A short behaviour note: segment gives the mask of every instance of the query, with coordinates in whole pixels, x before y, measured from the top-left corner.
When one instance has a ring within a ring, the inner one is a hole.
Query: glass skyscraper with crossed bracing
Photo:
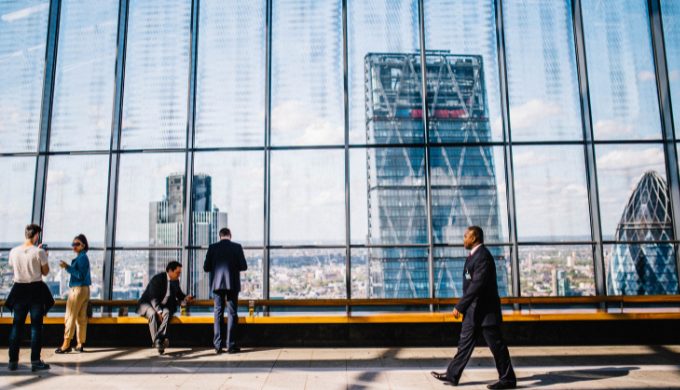
[[[434,241],[460,245],[465,229],[472,224],[484,228],[486,241],[500,242],[499,200],[493,152],[491,147],[481,145],[467,148],[445,147],[431,149],[432,230]],[[368,244],[397,245],[405,243],[427,243],[427,208],[425,184],[425,149],[421,147],[388,147],[367,149],[368,189]],[[460,55],[428,50],[426,68],[430,136],[436,143],[483,143],[492,140],[485,93],[481,56]],[[369,53],[365,59],[367,142],[378,144],[416,144],[424,142],[420,54]],[[369,252],[370,281],[369,292],[370,297],[405,298],[428,297],[428,282],[427,251],[416,248],[372,248]],[[462,249],[448,249],[438,260],[434,275],[436,295],[443,297],[462,296],[462,275],[466,252]],[[507,260],[497,248],[490,248],[496,258],[500,293],[505,296],[508,292]]]

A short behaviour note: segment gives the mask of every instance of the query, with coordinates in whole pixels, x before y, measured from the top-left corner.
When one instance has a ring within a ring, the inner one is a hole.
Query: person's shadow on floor
[[[632,367],[605,367],[594,369],[579,369],[560,371],[553,371],[534,375],[526,377],[521,377],[517,379],[517,388],[527,388],[542,387],[563,384],[567,384],[579,382],[609,379],[628,376],[631,371],[640,369],[634,366]],[[476,381],[474,382],[460,382],[461,386],[488,384],[494,381]]]
[[[608,379],[628,376],[631,371],[639,369],[638,367],[604,367],[595,369],[578,369],[562,371],[553,371],[539,374],[535,374],[529,377],[518,378],[518,386],[526,385],[530,387],[539,387],[588,381]]]

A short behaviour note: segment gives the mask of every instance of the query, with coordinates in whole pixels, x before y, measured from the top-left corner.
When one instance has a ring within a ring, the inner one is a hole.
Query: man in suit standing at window
[[[139,300],[138,313],[148,319],[153,346],[158,349],[159,354],[163,354],[165,350],[169,345],[169,341],[166,335],[169,323],[175,312],[177,305],[182,302],[191,303],[193,300],[193,296],[184,294],[181,289],[179,282],[182,269],[181,263],[174,261],[168,263],[165,271],[158,274],[153,277]]]
[[[213,292],[214,304],[214,347],[217,354],[222,353],[225,345],[229,354],[238,353],[241,349],[236,346],[234,334],[238,323],[237,309],[239,292],[241,288],[240,279],[240,272],[247,270],[247,265],[242,247],[240,244],[231,241],[231,231],[227,228],[222,228],[219,232],[220,241],[209,245],[204,264],[204,271],[210,273],[210,285]],[[225,299],[228,317],[225,341],[225,326],[224,321]]]
[[[516,387],[516,377],[511,362],[507,346],[503,340],[500,328],[502,317],[496,277],[495,261],[492,255],[484,245],[483,232],[479,226],[469,226],[464,235],[464,247],[471,251],[465,262],[463,285],[463,296],[455,306],[453,312],[455,318],[463,315],[462,327],[456,355],[449,365],[445,373],[431,372],[435,378],[455,386],[458,385],[461,375],[473,352],[478,335],[482,334],[493,355],[499,376],[499,381],[486,386],[490,389],[510,389]]]

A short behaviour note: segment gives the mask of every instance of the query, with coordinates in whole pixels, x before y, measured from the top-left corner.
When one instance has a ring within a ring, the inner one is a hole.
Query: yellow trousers
[[[87,307],[90,296],[89,286],[81,286],[79,287],[71,287],[66,306],[65,320],[64,347],[68,347],[77,329],[77,343],[80,347],[85,343],[87,326]]]

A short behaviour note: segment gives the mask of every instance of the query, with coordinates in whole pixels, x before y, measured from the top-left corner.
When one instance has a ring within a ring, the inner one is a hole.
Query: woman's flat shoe
[[[63,354],[68,353],[72,351],[72,349],[71,347],[64,349],[60,348],[57,348],[55,351],[56,354]]]

